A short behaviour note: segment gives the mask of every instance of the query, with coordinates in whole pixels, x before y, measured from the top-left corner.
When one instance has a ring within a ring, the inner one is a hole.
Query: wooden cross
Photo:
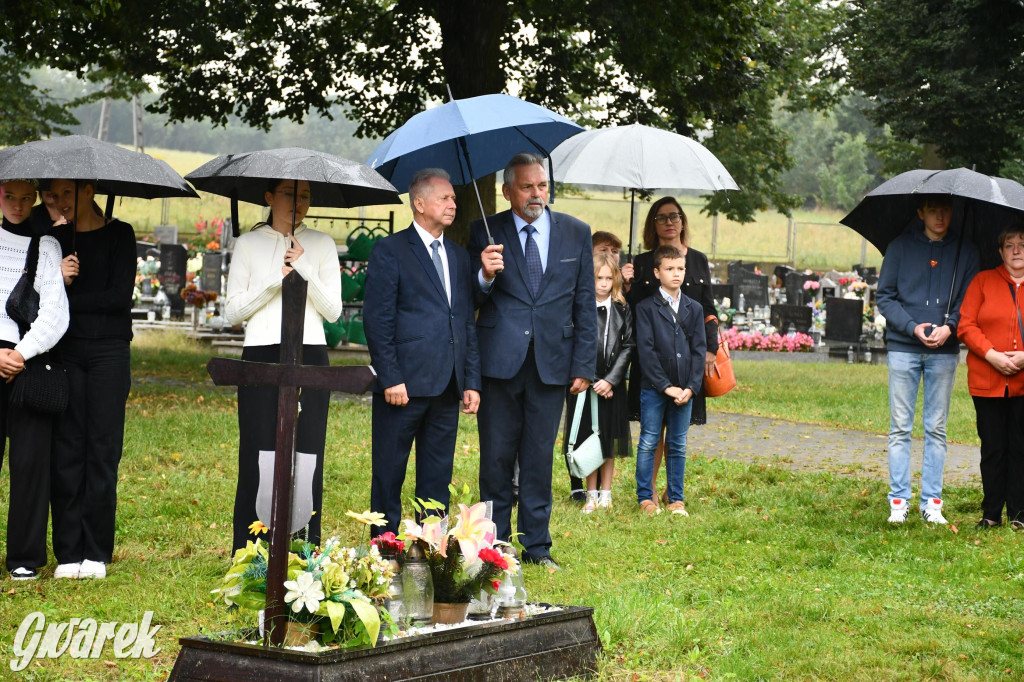
[[[294,270],[285,277],[282,287],[282,309],[281,353],[279,364],[260,363],[217,357],[210,360],[207,367],[215,385],[258,386],[278,386],[278,402],[273,489],[269,532],[270,536],[265,617],[265,641],[280,646],[284,640],[287,611],[284,599],[290,540],[290,520],[295,452],[295,434],[298,412],[299,388],[331,390],[356,394],[364,393],[373,383],[374,375],[367,366],[331,367],[300,365],[302,345],[307,282]]]

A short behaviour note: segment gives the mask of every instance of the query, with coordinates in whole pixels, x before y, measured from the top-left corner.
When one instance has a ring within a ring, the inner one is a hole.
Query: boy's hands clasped
[[[688,403],[693,396],[693,391],[688,388],[682,388],[674,386],[671,386],[664,390],[665,394],[674,399],[675,405],[682,405]]]

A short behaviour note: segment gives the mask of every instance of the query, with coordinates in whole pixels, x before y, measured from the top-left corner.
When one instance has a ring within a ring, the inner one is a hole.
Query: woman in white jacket
[[[8,180],[0,185],[0,211],[3,215],[0,230],[0,455],[7,439],[10,486],[6,544],[6,566],[13,580],[34,579],[47,562],[47,524],[49,515],[51,436],[54,416],[23,407],[11,406],[9,399],[13,380],[24,370],[25,362],[53,348],[69,326],[69,309],[60,269],[61,251],[56,240],[48,236],[39,238],[34,287],[39,294],[38,316],[26,330],[8,315],[5,304],[26,267],[32,240],[30,213],[37,196],[34,180]]]
[[[259,223],[235,242],[228,278],[225,313],[233,326],[247,321],[242,358],[252,362],[275,363],[280,359],[283,278],[294,270],[308,283],[304,315],[302,364],[325,366],[329,364],[323,327],[324,319],[333,322],[339,318],[342,310],[340,268],[335,243],[329,235],[309,229],[302,222],[310,206],[311,197],[309,182],[275,179],[269,183],[265,198],[271,210],[266,222]],[[259,452],[275,450],[278,390],[273,387],[238,387],[239,469],[234,510],[233,551],[244,547],[251,538],[249,527],[258,518],[255,507],[259,481]],[[317,460],[313,483],[313,515],[306,529],[306,540],[319,545],[323,481],[323,463],[330,391],[302,389],[296,435],[296,451],[316,455]]]

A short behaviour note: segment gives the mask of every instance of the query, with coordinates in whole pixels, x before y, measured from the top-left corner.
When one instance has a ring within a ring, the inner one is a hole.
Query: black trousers
[[[58,347],[69,379],[70,397],[68,409],[56,419],[51,466],[52,478],[51,503],[53,522],[53,551],[59,563],[75,563],[85,560],[111,563],[114,546],[118,469],[123,449],[126,403],[131,385],[130,342],[123,339],[93,339],[65,338]]]
[[[7,444],[10,490],[7,520],[6,565],[8,571],[21,567],[39,568],[47,564],[46,538],[50,493],[50,473],[52,416],[9,406],[10,384],[0,381],[0,436]],[[0,347],[13,348],[13,344],[0,341]],[[2,462],[2,445],[0,445],[0,462]]]
[[[371,507],[373,511],[385,514],[387,525],[371,529],[374,536],[389,531],[398,534],[402,510],[401,497],[410,451],[414,442],[416,449],[415,461],[416,473],[415,497],[424,501],[433,499],[447,506],[450,500],[448,485],[452,482],[453,464],[457,436],[460,404],[454,375],[447,388],[441,395],[432,397],[412,397],[405,406],[394,406],[387,403],[383,393],[374,392],[372,402],[372,462]]]
[[[977,418],[977,429],[981,444],[980,468],[984,495],[982,504],[983,518],[1001,523],[1004,503],[1009,521],[1024,520],[1024,397],[1007,397],[999,398],[973,397]]]
[[[276,442],[277,409],[278,391],[276,387],[251,386],[238,388],[238,412],[239,434],[238,473],[233,522],[233,551],[244,548],[247,541],[256,539],[250,534],[249,527],[257,519],[256,502],[259,485],[259,450],[275,451]],[[296,426],[296,451],[317,455],[316,470],[313,480],[313,515],[308,524],[307,540],[319,546],[321,528],[324,455],[330,391],[301,389],[299,396],[301,407]],[[243,349],[242,359],[255,362],[276,363],[280,361],[280,346],[276,344],[264,346],[248,346]],[[329,365],[326,346],[303,345],[301,364],[323,366]]]
[[[539,558],[549,555],[551,543],[549,525],[552,502],[551,483],[554,444],[561,415],[565,391],[565,385],[550,385],[542,382],[537,370],[532,344],[523,365],[512,379],[483,378],[483,390],[478,418],[481,451],[479,480],[481,500],[493,500],[493,518],[498,539],[509,542],[511,531],[511,513],[513,498],[513,477],[516,461],[519,465],[519,499],[517,528],[520,542],[530,557]]]

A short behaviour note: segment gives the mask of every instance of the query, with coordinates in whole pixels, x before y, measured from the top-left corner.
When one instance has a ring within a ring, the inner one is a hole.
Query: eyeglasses
[[[666,222],[676,223],[681,221],[682,213],[674,212],[669,214],[661,214],[655,215],[654,219],[656,223],[660,224],[664,224]]]

